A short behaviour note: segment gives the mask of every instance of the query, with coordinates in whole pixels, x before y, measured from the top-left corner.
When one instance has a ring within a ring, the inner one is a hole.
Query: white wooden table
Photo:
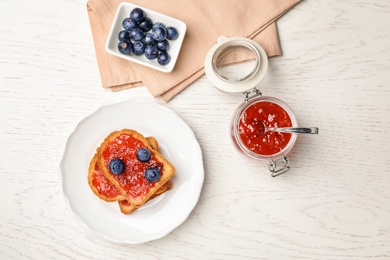
[[[292,168],[288,174],[275,178],[269,176],[266,164],[241,157],[232,146],[228,137],[229,120],[235,109],[243,100],[242,96],[231,96],[218,91],[204,76],[168,103],[153,98],[144,87],[114,93],[100,88],[100,81],[86,9],[86,2],[80,0],[24,1],[2,0],[0,4],[0,221],[0,259],[295,259],[390,259],[390,14],[390,2],[386,0],[340,1],[304,1],[277,21],[284,55],[270,60],[269,70],[261,88],[263,94],[284,100],[293,108],[301,125],[320,127],[320,135],[300,137],[289,157]],[[67,206],[60,189],[58,167],[67,138],[78,122],[104,104],[125,100],[130,98],[153,100],[175,111],[193,130],[202,148],[205,168],[205,180],[199,202],[186,221],[162,239],[138,245],[124,245],[112,243],[90,233],[74,216]]]

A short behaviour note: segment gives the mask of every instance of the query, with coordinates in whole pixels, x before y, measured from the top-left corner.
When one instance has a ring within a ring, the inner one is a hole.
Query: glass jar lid
[[[261,82],[265,75],[268,68],[268,58],[263,48],[257,43],[252,40],[242,37],[232,37],[230,38],[222,36],[218,38],[218,39],[216,44],[207,53],[204,66],[206,75],[213,85],[222,91],[230,93],[242,93],[255,88]]]

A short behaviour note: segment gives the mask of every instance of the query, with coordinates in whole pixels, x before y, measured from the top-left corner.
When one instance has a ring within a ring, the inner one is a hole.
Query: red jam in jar
[[[248,149],[257,154],[264,155],[273,155],[283,150],[289,142],[291,138],[291,133],[280,133],[269,131],[265,131],[265,127],[292,127],[292,121],[289,115],[282,107],[275,103],[267,101],[263,102],[257,102],[250,105],[242,114],[239,120],[238,127],[239,135],[243,143]]]

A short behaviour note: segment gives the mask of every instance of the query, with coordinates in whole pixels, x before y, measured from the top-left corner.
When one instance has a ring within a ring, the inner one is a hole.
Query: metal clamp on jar
[[[317,134],[319,129],[315,127],[308,128],[304,127],[298,127],[298,122],[291,108],[284,102],[276,98],[263,96],[257,87],[263,79],[268,69],[268,58],[263,48],[257,43],[249,39],[241,37],[235,37],[229,38],[221,36],[207,54],[205,61],[205,71],[206,75],[212,84],[223,92],[230,93],[243,93],[245,96],[244,102],[239,105],[232,117],[230,131],[230,135],[234,145],[239,151],[248,157],[255,159],[269,161],[268,167],[272,177],[280,175],[286,172],[290,169],[289,161],[287,155],[295,144],[298,134],[302,133]]]

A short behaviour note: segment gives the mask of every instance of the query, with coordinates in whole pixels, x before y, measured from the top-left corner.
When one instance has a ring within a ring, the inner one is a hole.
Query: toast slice
[[[101,199],[108,202],[113,202],[118,201],[119,209],[120,207],[121,212],[125,214],[129,214],[139,208],[133,205],[132,205],[127,201],[125,196],[121,195],[119,191],[104,175],[100,170],[97,163],[97,154],[95,154],[91,161],[90,165],[90,169],[88,172],[88,182],[91,188],[95,195],[97,195]],[[172,183],[169,181],[162,186],[150,197],[148,201],[157,197],[162,194],[166,191],[172,189]]]
[[[122,213],[127,214],[131,213],[132,212],[138,208],[132,205],[126,200],[120,200],[122,201],[118,201],[119,206]],[[166,191],[171,189],[172,188],[172,184],[169,179],[163,186],[162,186],[150,197],[148,201],[157,197],[162,194]],[[159,152],[159,148],[157,140],[153,137],[152,136],[150,137],[146,137],[146,139],[149,143],[152,148],[158,152]]]
[[[88,182],[90,187],[95,195],[96,195],[101,199],[108,202],[126,200],[126,197],[120,193],[120,192],[105,176],[102,172],[97,162],[98,157],[98,153],[96,153],[91,160],[88,171]]]
[[[105,176],[119,191],[121,195],[125,196],[127,201],[133,206],[137,208],[142,205],[166,183],[170,180],[175,173],[175,168],[171,163],[150,145],[146,138],[135,130],[125,129],[113,132],[109,134],[98,149],[98,167]],[[124,172],[117,175],[110,172],[109,167],[109,162],[115,158],[121,159],[125,165]],[[144,171],[149,168],[157,168],[160,173],[160,178],[155,182],[149,182],[144,176]],[[149,150],[151,154],[151,159],[146,162],[142,162],[137,159],[136,152],[141,148],[145,148]]]
[[[126,200],[120,200],[122,201],[118,201],[119,207],[122,213],[127,214],[129,214],[139,208],[131,204]],[[172,187],[172,183],[169,181],[168,181],[161,187],[150,197],[148,201],[157,197],[162,194],[166,191],[171,189]],[[159,152],[159,148],[157,140],[153,137],[146,137],[146,138],[150,145],[153,149]]]
[[[97,154],[95,154],[91,160],[89,169],[88,174],[88,182],[92,190],[96,196],[103,200],[108,202],[121,201],[126,200],[126,197],[122,195],[119,191],[105,176],[101,171],[98,166],[97,161]],[[170,189],[171,189],[172,185],[170,181],[168,181],[153,194],[150,199],[154,198],[159,195]]]
[[[105,176],[101,171],[98,165],[97,161],[98,155],[96,152],[90,163],[88,174],[88,182],[93,192],[101,199],[109,202],[118,201],[119,206],[122,213],[127,214],[132,212],[138,208],[134,206],[127,201],[125,196],[121,195],[119,191]],[[172,184],[169,180],[153,194],[149,200],[154,198],[162,194],[166,191],[172,189]],[[159,152],[158,141],[153,137],[146,137],[147,140],[153,149]]]

